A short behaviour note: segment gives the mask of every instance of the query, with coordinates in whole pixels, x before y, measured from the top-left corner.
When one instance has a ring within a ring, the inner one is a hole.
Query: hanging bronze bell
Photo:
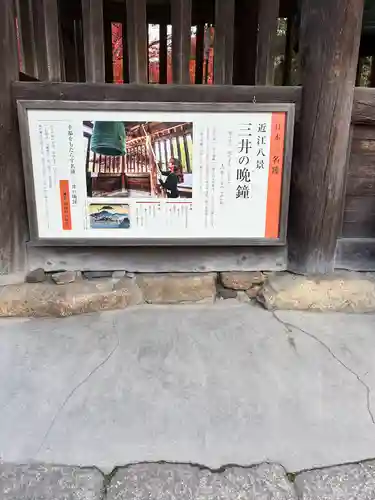
[[[95,122],[91,142],[91,151],[97,154],[109,156],[123,156],[126,154],[125,141],[126,136],[124,122],[99,122]]]

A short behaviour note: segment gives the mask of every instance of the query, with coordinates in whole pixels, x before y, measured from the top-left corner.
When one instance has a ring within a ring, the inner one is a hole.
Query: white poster
[[[279,239],[286,121],[286,112],[230,112],[220,113],[141,111],[87,111],[28,109],[28,120],[37,218],[38,238],[43,239],[170,239],[196,239],[223,238],[229,239],[252,238]]]

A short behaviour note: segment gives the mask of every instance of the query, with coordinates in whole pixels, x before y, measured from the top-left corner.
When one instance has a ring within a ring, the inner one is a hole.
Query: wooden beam
[[[233,76],[233,63],[234,41],[234,24],[235,2],[234,0],[216,0],[215,5],[215,27],[214,50],[214,83],[217,84],[228,85],[232,84]]]
[[[167,28],[167,24],[160,24],[159,29],[159,44],[160,42],[159,49],[159,84],[166,84],[168,76],[167,74],[168,64],[168,49]]]
[[[146,0],[126,0],[127,35],[129,55],[129,83],[148,83],[148,54],[147,39]]]
[[[23,278],[26,267],[26,242],[28,234],[24,186],[24,178],[21,157],[21,150],[16,113],[11,91],[12,82],[17,80],[19,75],[19,67],[15,19],[16,15],[12,1],[1,0],[0,5],[0,105],[1,115],[0,138],[0,211],[1,215],[0,220],[0,284]]]
[[[105,81],[104,31],[103,14],[103,0],[82,0],[83,37],[84,39],[85,60],[86,82],[100,83]]]
[[[302,96],[302,113],[293,168],[289,228],[289,244],[291,269],[303,273],[325,273],[333,271],[336,243],[341,227],[345,181],[346,177],[348,145],[352,110],[353,97],[364,0],[305,0],[302,11],[300,41],[301,58],[304,62],[302,76],[303,91]]]
[[[59,83],[47,84],[43,82],[18,82],[13,85],[13,94],[15,99],[30,100],[52,100],[83,101],[114,101],[177,102],[181,101],[188,102],[251,102],[255,101],[259,103],[295,103],[297,116],[299,111],[302,89],[301,87],[284,87],[280,86],[270,87],[263,86],[253,87],[249,86],[191,85],[136,85],[132,84],[122,85],[78,83]]]
[[[191,14],[192,0],[171,0],[172,26],[172,64],[173,82],[179,84],[186,84],[190,83],[190,78],[189,67],[191,51]]]
[[[275,38],[277,35],[277,24],[279,13],[279,0],[262,0],[259,2],[258,21],[257,54],[256,71],[256,85],[273,85],[274,81],[274,48]]]

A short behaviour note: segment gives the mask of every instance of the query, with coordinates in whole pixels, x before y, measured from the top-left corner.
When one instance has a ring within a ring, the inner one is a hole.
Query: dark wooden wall
[[[346,186],[346,191],[345,204],[341,237],[348,238],[375,238],[375,126],[363,125],[353,125],[351,148]]]
[[[18,98],[84,100],[160,100],[179,101],[185,83],[189,82],[188,69],[190,26],[198,26],[196,83],[202,82],[204,41],[202,37],[202,25],[215,24],[214,53],[214,86],[202,85],[189,86],[190,101],[242,102],[295,102],[298,108],[299,132],[296,138],[296,153],[293,169],[291,224],[299,270],[303,272],[328,272],[333,269],[336,243],[340,236],[336,260],[341,265],[349,254],[347,243],[356,244],[355,255],[359,255],[360,240],[372,241],[374,237],[372,210],[373,191],[371,162],[375,151],[371,152],[373,137],[367,137],[375,123],[373,112],[375,101],[372,96],[355,93],[352,132],[353,145],[348,164],[346,160],[356,65],[360,37],[363,0],[304,0],[300,26],[295,17],[298,0],[115,0],[17,0],[20,25],[22,61],[20,79],[28,82],[17,83],[14,16],[12,8],[13,0],[0,0],[0,13],[5,35],[0,43],[0,69],[7,68],[0,78],[0,109],[5,111],[6,131],[0,129],[0,145],[9,144],[13,151],[7,159],[0,150],[0,169],[3,181],[8,179],[10,184],[16,170],[20,172],[15,187],[4,199],[3,206],[14,206],[12,218],[0,220],[0,243],[0,255],[6,255],[6,273],[14,272],[22,266],[24,242],[27,236],[21,163],[17,155],[18,131],[15,125],[14,100]],[[274,82],[273,68],[271,62],[277,17],[287,17],[289,22],[285,56],[283,84],[290,82],[291,54],[298,41],[300,47],[303,88],[265,86]],[[148,86],[147,23],[159,24],[162,42],[160,60],[160,83],[166,83],[166,25],[172,23],[174,36],[172,46],[173,86]],[[139,85],[117,86],[107,82],[113,82],[111,54],[110,22],[122,22],[125,51],[123,81]],[[375,244],[373,253],[366,242],[366,255],[372,255],[375,270]],[[37,77],[42,83],[31,82]]]

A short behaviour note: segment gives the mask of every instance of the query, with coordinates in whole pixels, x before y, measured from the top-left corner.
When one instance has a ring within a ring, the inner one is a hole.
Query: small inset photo
[[[129,205],[125,204],[92,204],[89,206],[90,226],[91,229],[130,229]]]

